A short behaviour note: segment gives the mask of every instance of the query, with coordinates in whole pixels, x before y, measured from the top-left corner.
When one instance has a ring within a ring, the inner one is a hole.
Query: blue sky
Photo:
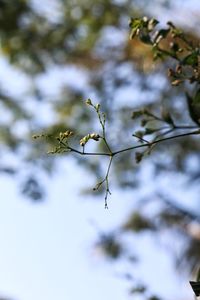
[[[96,213],[103,218],[105,222],[110,225],[118,220],[117,215],[113,215],[114,211],[110,211],[104,210],[103,202],[96,205],[85,201],[84,197],[79,197],[75,191],[78,191],[77,178],[82,181],[83,173],[78,172],[70,173],[70,179],[68,185],[64,178],[69,175],[69,171],[55,176],[49,183],[49,188],[48,199],[44,204],[34,205],[19,196],[20,195],[14,182],[8,178],[2,176],[0,185],[3,197],[1,197],[0,208],[0,217],[1,221],[0,232],[1,245],[0,252],[0,293],[11,296],[15,299],[23,300],[44,299],[64,299],[101,299],[107,296],[123,299],[125,295],[124,283],[114,277],[111,268],[100,260],[92,257],[92,242],[96,237],[97,232],[91,224],[90,220],[95,220]],[[112,221],[109,220],[112,215]]]
[[[103,200],[92,201],[91,197],[80,196],[79,191],[84,184],[88,185],[89,175],[78,168],[69,157],[61,161],[63,166],[57,174],[48,180],[48,197],[46,202],[35,205],[21,197],[15,183],[7,177],[1,176],[0,188],[2,197],[0,203],[0,238],[1,242],[0,253],[0,294],[11,296],[17,300],[56,300],[69,300],[131,299],[127,293],[129,284],[120,277],[128,270],[123,263],[110,263],[93,250],[92,243],[98,238],[98,231],[93,223],[97,224],[102,231],[107,232],[121,222],[133,205],[133,199],[132,194],[113,190],[113,194],[109,206],[109,210],[105,210]],[[142,259],[140,264],[135,266],[139,277],[144,277],[151,286],[153,291],[160,292],[168,290],[169,299],[173,299],[177,292],[173,289],[175,280],[179,286],[179,290],[190,295],[190,291],[186,284],[177,279],[171,268],[171,263],[165,251],[157,246],[157,240],[141,235],[139,239],[135,238],[134,246],[141,254]],[[156,284],[159,275],[162,284]],[[165,280],[170,277],[171,281]]]
[[[9,177],[1,175],[0,188],[1,192],[0,209],[0,294],[19,300],[91,300],[114,299],[118,300],[133,299],[127,293],[128,283],[121,279],[120,274],[127,269],[123,263],[116,264],[110,263],[93,251],[92,244],[98,237],[98,233],[93,223],[97,224],[99,228],[107,232],[122,222],[132,206],[134,198],[131,192],[120,191],[111,187],[112,193],[109,204],[109,210],[104,210],[104,200],[93,200],[91,196],[81,196],[79,192],[82,186],[90,186],[90,177],[86,171],[79,169],[72,159],[67,157],[60,161],[60,168],[52,178],[45,179],[48,190],[48,196],[44,203],[35,205],[23,198],[20,194],[15,182]],[[165,290],[169,299],[192,299],[192,293],[187,283],[181,282],[172,270],[171,262],[164,249],[157,247],[157,240],[144,236],[138,239],[134,238],[136,250],[140,252],[143,259],[140,264],[135,267],[139,278],[144,277],[151,286],[153,291],[161,293]],[[7,88],[15,94],[19,90],[19,95],[25,93],[30,83],[23,77],[8,70],[5,60],[1,60],[0,76],[2,84],[7,84]],[[49,80],[53,83],[51,93],[55,93],[61,88],[63,77],[59,70],[53,70],[48,78],[39,78],[41,84],[44,88],[49,85]],[[75,70],[70,70],[68,81],[72,80]],[[165,178],[161,184],[168,185],[168,178]],[[154,187],[145,185],[143,192]],[[173,290],[175,281],[178,287],[177,291]],[[16,80],[9,81],[13,76],[18,76]],[[161,283],[156,282],[158,274]],[[182,291],[180,298],[176,294]],[[171,280],[166,282],[165,278],[171,278]],[[134,295],[134,300],[138,299]],[[85,84],[84,80],[81,84]]]
[[[0,187],[1,191],[0,210],[0,239],[1,243],[0,252],[0,294],[9,296],[17,300],[65,300],[69,300],[132,299],[127,292],[130,285],[122,279],[121,275],[127,272],[128,267],[123,262],[115,264],[107,261],[92,249],[92,244],[98,237],[98,231],[94,224],[106,233],[114,228],[122,222],[134,205],[134,194],[130,191],[120,191],[111,185],[112,195],[109,202],[109,210],[104,210],[104,199],[92,199],[92,196],[80,195],[81,188],[92,186],[94,181],[87,172],[79,168],[69,155],[61,160],[54,175],[48,179],[44,178],[48,192],[47,198],[44,203],[35,205],[22,197],[15,183],[11,178],[1,175]],[[172,270],[170,261],[165,251],[156,246],[157,241],[146,236],[133,238],[134,246],[142,258],[141,263],[134,267],[138,277],[143,279],[151,285],[152,292],[162,293],[167,290],[169,299],[173,299],[177,294],[173,287],[175,281],[185,295],[191,292],[186,283],[180,282]],[[154,189],[151,169],[145,168],[145,174],[140,174],[144,180],[144,189],[140,192],[144,194]],[[1,79],[6,86],[11,87],[9,78],[18,75],[8,70],[5,61],[1,61],[5,76]],[[18,76],[19,80],[12,80],[14,86],[8,90],[23,87],[26,79]],[[60,88],[55,84],[55,78],[59,79],[59,73],[54,72],[50,80],[54,85],[55,90]],[[159,184],[169,185],[167,177]],[[46,116],[45,122],[48,122],[50,114],[45,110]],[[75,75],[70,70],[67,81]],[[160,284],[156,283],[158,276],[162,279]],[[26,90],[21,89],[21,93],[26,95]],[[45,79],[44,79],[42,84],[45,89]],[[164,280],[171,277],[171,281]],[[141,299],[134,296],[134,300]],[[51,93],[55,92],[52,87]]]

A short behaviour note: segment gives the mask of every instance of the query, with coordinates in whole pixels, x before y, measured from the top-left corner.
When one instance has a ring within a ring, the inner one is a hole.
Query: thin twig
[[[144,147],[148,147],[154,144],[155,144],[169,140],[175,139],[176,138],[180,138],[186,136],[198,134],[200,134],[200,130],[195,130],[197,131],[194,131],[186,133],[181,134],[168,137],[148,143],[140,145],[138,145],[130,147],[120,150],[116,151],[112,153],[113,155],[113,156],[117,154],[121,153],[135,149]]]
[[[102,136],[102,138],[107,148],[110,153],[111,155],[112,153],[112,151],[110,147],[107,142],[107,140],[105,136],[105,134],[103,138]]]
[[[78,150],[67,145],[66,144],[66,148],[70,150],[70,151],[81,155],[90,156],[112,156],[110,157],[117,155],[117,154],[132,150],[140,148],[152,146],[152,145],[163,142],[165,141],[183,137],[198,134],[200,134],[200,130],[196,130],[196,131],[189,132],[177,135],[175,135],[161,139],[152,141],[153,142],[148,142],[144,144],[137,145],[126,148],[109,153],[105,152],[82,152]]]
[[[110,154],[110,158],[106,174],[103,180],[97,183],[95,187],[92,189],[95,191],[99,189],[103,184],[105,181],[106,183],[106,187],[105,202],[105,208],[108,209],[107,199],[109,194],[111,195],[111,193],[109,187],[109,174],[113,158],[112,154],[111,156]]]
[[[66,147],[72,152],[74,152],[81,155],[86,156],[110,156],[111,154],[112,153],[102,152],[83,152],[69,146]]]
[[[109,174],[113,158],[113,156],[110,156],[110,159],[106,175],[105,180],[106,178],[106,188],[105,203],[105,209],[108,209],[107,198],[109,193],[110,196],[111,194],[109,187]]]
[[[132,134],[132,136],[138,138],[141,142],[150,143],[150,142],[145,139],[144,138],[139,136],[135,134]]]

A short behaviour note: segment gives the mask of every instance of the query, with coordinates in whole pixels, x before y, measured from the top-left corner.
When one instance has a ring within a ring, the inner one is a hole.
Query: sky
[[[0,294],[9,296],[17,300],[52,300],[56,299],[63,300],[76,300],[81,299],[85,300],[116,299],[133,299],[128,293],[129,283],[122,278],[127,271],[126,265],[118,263],[117,264],[110,262],[94,251],[93,244],[98,237],[99,229],[106,233],[123,221],[133,203],[133,194],[115,190],[109,203],[109,210],[104,210],[104,199],[92,200],[91,196],[81,196],[79,192],[81,188],[88,183],[89,176],[74,163],[73,159],[67,158],[62,161],[60,171],[54,176],[48,180],[48,196],[45,202],[40,204],[34,204],[21,197],[14,181],[5,176],[1,176],[0,187],[1,191],[0,212],[0,239],[1,243],[0,252]],[[169,299],[173,299],[177,293],[174,289],[174,281],[179,285],[179,291],[191,295],[186,283],[181,282],[172,270],[172,264],[165,250],[157,246],[157,241],[146,236],[140,236],[139,240],[135,237],[134,247],[140,252],[142,259],[140,264],[135,266],[139,278],[145,278],[154,292],[163,293],[163,290],[168,290]],[[157,280],[159,274],[162,282],[158,285]],[[171,281],[165,281],[170,275]],[[152,268],[152,276],[148,276]],[[137,300],[141,298],[133,297]],[[145,250],[148,245],[148,251]]]
[[[94,216],[94,212],[98,210],[92,210],[92,206],[88,205],[84,206],[84,201],[74,191],[78,190],[77,183],[77,178],[82,181],[82,174],[70,173],[70,183],[67,185],[64,179],[66,172],[61,175],[56,175],[52,182],[49,182],[49,196],[45,203],[41,204],[35,205],[22,198],[20,200],[20,195],[14,182],[6,177],[2,178],[0,183],[2,194],[0,206],[0,217],[1,221],[0,232],[1,245],[0,252],[0,292],[4,295],[9,295],[15,299],[23,300],[44,299],[52,300],[55,299],[101,299],[105,297],[105,291],[117,281],[117,285],[112,296],[120,296],[122,300],[124,296],[124,291],[120,287],[122,284],[111,276],[111,270],[104,272],[102,266],[89,259],[92,249],[92,241],[96,233],[90,222]],[[100,204],[98,213],[101,214],[105,221],[108,217],[108,212],[104,210],[103,203]],[[99,272],[94,276],[95,268],[99,268]]]
[[[90,175],[83,170],[79,168],[71,158],[67,157],[61,160],[57,173],[49,179],[45,179],[48,189],[47,199],[44,203],[34,204],[23,198],[19,192],[17,185],[11,178],[2,174],[0,178],[0,188],[1,192],[0,209],[0,295],[16,300],[91,300],[114,299],[118,300],[133,299],[133,296],[129,296],[127,291],[130,286],[128,282],[122,279],[122,275],[126,270],[126,266],[121,263],[115,264],[107,260],[94,251],[93,244],[98,237],[98,229],[108,232],[122,222],[133,205],[134,196],[131,192],[120,191],[113,187],[108,210],[104,210],[104,199],[92,199],[92,196],[80,195],[81,188],[90,185]],[[179,280],[172,270],[172,263],[164,248],[160,248],[156,240],[144,235],[133,239],[135,249],[140,252],[143,261],[138,265],[134,266],[139,277],[144,277],[151,287],[152,291],[163,294],[163,290],[167,291],[167,299],[179,299],[177,293],[181,292],[180,299],[184,295],[186,300],[193,297],[188,284]],[[24,85],[25,78],[10,81],[10,77],[16,76],[8,70],[5,60],[1,60],[0,76],[2,81],[9,81],[9,90],[20,90]],[[63,77],[58,70],[53,70],[49,76],[54,84],[50,86],[55,89],[59,89]],[[49,83],[45,78],[39,78],[40,82],[43,87]],[[143,194],[153,187],[144,183]],[[75,70],[70,70],[69,81],[74,75]],[[161,184],[165,185],[169,184],[166,177]],[[150,278],[147,270],[153,270]],[[177,283],[178,289],[174,290],[175,282]],[[160,279],[159,285],[157,281],[158,274]],[[164,278],[171,278],[167,283]],[[57,76],[57,87],[54,80]]]

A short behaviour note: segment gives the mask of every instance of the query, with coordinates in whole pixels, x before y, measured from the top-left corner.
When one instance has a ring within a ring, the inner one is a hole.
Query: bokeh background
[[[78,138],[100,129],[95,115],[84,103],[87,97],[100,104],[107,117],[107,135],[114,149],[130,146],[134,141],[131,133],[140,126],[131,119],[131,111],[145,106],[159,112],[163,105],[174,111],[176,120],[181,123],[193,124],[186,110],[185,88],[192,90],[191,86],[173,88],[166,76],[167,67],[174,63],[167,60],[154,62],[150,49],[137,40],[130,41],[128,24],[131,17],[156,17],[164,27],[169,19],[185,30],[188,36],[198,47],[200,31],[200,1],[154,1],[104,0],[100,1],[30,0],[0,0],[0,104],[1,108],[0,131],[0,184],[1,190],[0,213],[0,289],[1,299],[25,300],[110,299],[172,299],[189,300],[194,298],[189,283],[199,266],[200,254],[200,223],[199,200],[200,158],[199,154],[200,144],[198,139],[191,137],[161,145],[139,165],[135,162],[134,153],[128,152],[116,158],[110,174],[110,187],[112,194],[108,200],[109,210],[104,210],[104,188],[96,193],[92,190],[96,183],[104,177],[107,161],[98,157],[82,157],[71,153],[52,155],[46,153],[55,146],[55,139],[33,139],[32,135],[45,133],[56,137],[60,132],[69,129],[77,133],[74,143],[78,146]]]

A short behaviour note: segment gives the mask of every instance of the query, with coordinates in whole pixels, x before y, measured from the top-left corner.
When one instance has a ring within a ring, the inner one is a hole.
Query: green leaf
[[[131,18],[130,22],[129,23],[129,27],[133,29],[140,27],[140,26],[142,22],[142,20],[138,18]]]
[[[196,51],[192,53],[185,57],[182,61],[183,64],[186,65],[190,65],[194,67],[197,66],[198,62],[198,55]]]
[[[196,93],[195,97],[193,98],[188,94],[186,93],[187,100],[189,113],[192,120],[198,125],[200,125],[200,91],[199,89]]]
[[[170,125],[174,126],[174,122],[169,111],[167,110],[169,109],[163,108],[162,111],[162,119],[167,123]]]
[[[133,28],[131,31],[130,35],[130,39],[134,39],[134,38],[137,34],[137,32],[138,28]]]
[[[129,23],[129,27],[131,28],[130,39],[133,39],[139,32],[139,30],[142,24],[142,20],[137,18],[131,18],[131,21]]]

